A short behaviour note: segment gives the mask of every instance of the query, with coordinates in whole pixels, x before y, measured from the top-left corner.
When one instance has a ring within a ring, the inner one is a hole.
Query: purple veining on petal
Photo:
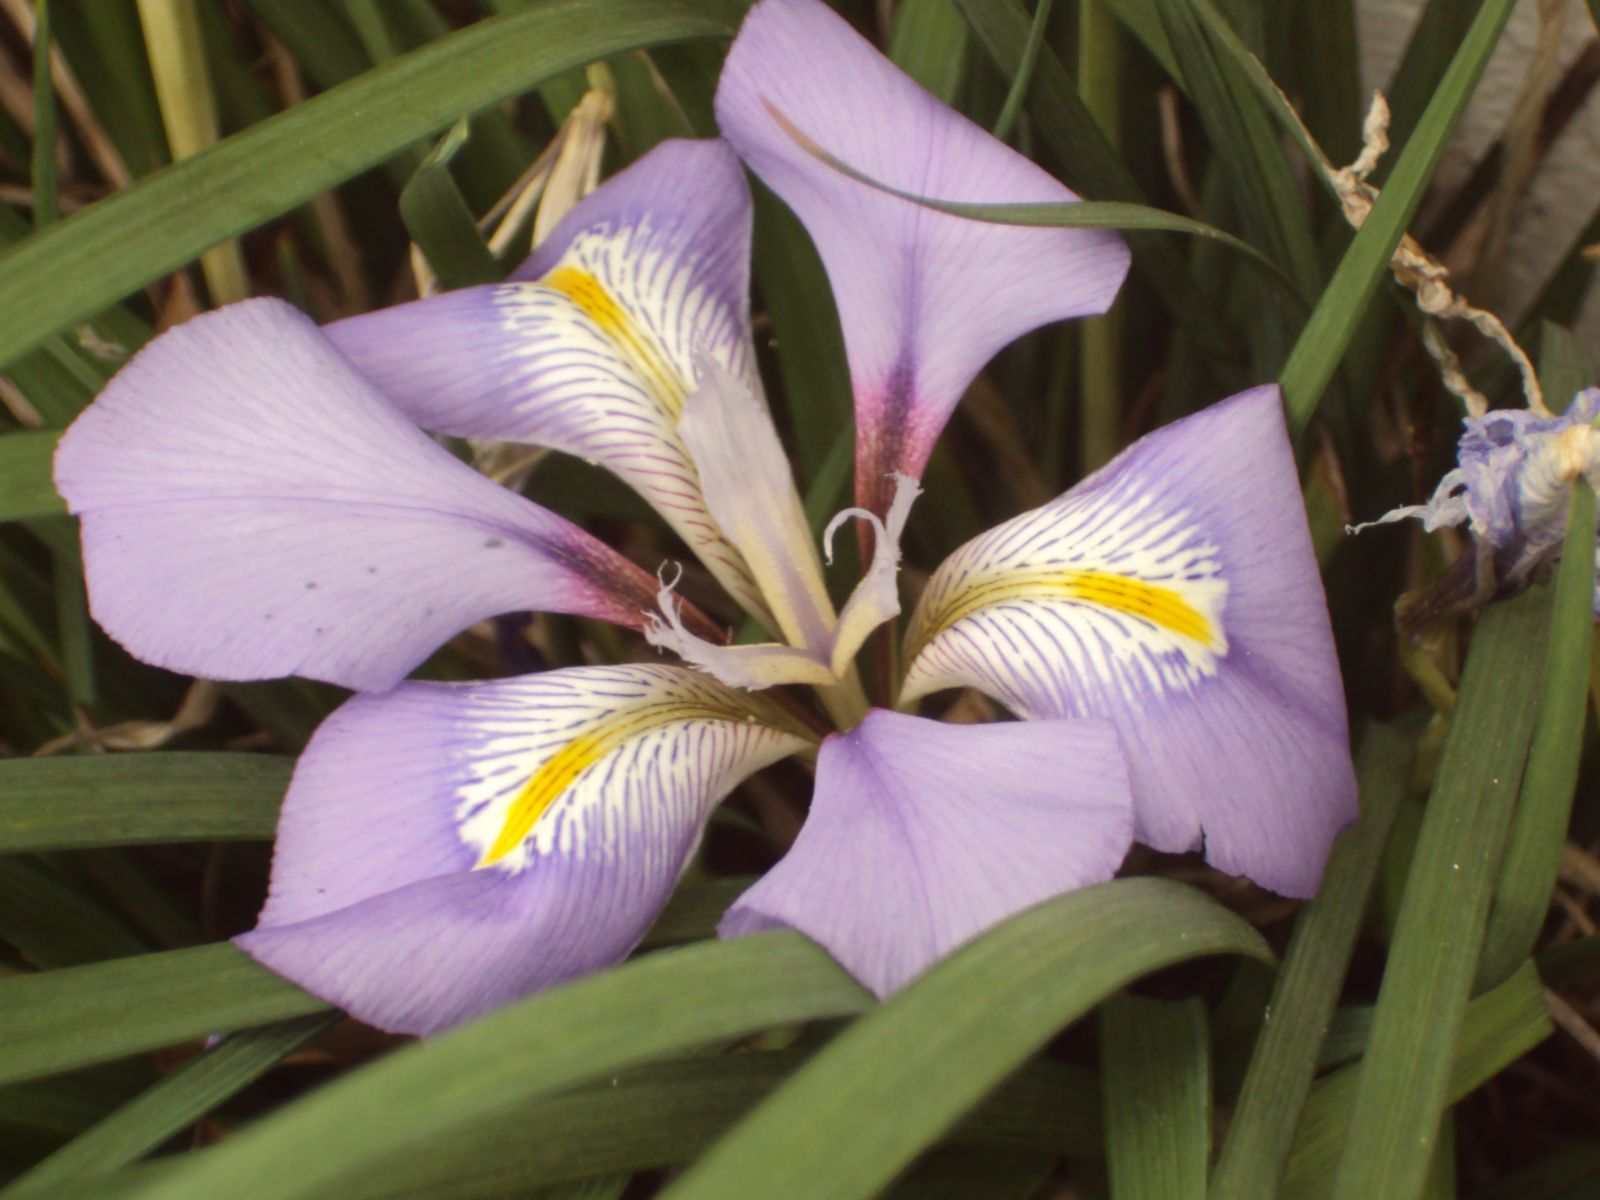
[[[1053,320],[1105,311],[1126,273],[1129,255],[1121,238],[1112,232],[999,226],[958,218],[884,193],[834,170],[797,142],[784,122],[842,162],[886,185],[933,199],[972,202],[1062,202],[1077,199],[1067,188],[911,81],[819,0],[761,0],[748,15],[726,61],[716,100],[719,127],[751,169],[797,213],[820,250],[839,308],[857,400],[857,501],[882,515],[892,494],[887,478],[897,471],[919,478],[934,442],[967,384],[994,352],[1023,333]],[[813,64],[822,58],[830,63],[828,87],[817,87]]]
[[[1355,815],[1355,790],[1339,671],[1276,388],[1249,391],[1150,435],[1051,504],[1002,524],[957,551],[934,575],[912,620],[908,697],[945,687],[974,686],[1027,717],[1101,716],[1113,720],[1128,751],[1140,839],[1166,851],[1205,846],[1209,861],[1286,894],[1304,896],[1314,891],[1334,837]],[[1015,579],[1060,580],[1055,591],[1018,589]],[[996,598],[963,610],[959,597],[986,594]]]
[[[256,928],[237,943],[260,962],[369,1023],[396,1032],[433,1033],[517,998],[618,962],[635,947],[676,883],[711,808],[744,776],[804,744],[740,712],[738,696],[682,667],[580,667],[478,685],[407,683],[386,695],[357,697],[338,710],[317,733],[299,763],[280,820],[270,896]],[[574,741],[620,717],[638,724],[652,711],[676,718],[627,737],[577,776],[505,861],[483,867],[484,845],[536,770]]]
[[[452,635],[480,619],[530,608],[592,616],[637,628],[654,597],[654,578],[570,523],[484,479],[417,430],[347,364],[312,322],[287,304],[263,298],[205,314],[164,334],[136,355],[64,436],[56,458],[56,484],[81,519],[91,609],[98,621],[136,656],[177,671],[220,679],[253,679],[298,674],[364,689],[385,690]]]

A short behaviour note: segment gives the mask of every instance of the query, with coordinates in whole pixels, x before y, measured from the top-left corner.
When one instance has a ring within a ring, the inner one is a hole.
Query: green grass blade
[[[1249,1200],[1274,1194],[1291,1150],[1296,1123],[1314,1079],[1322,1033],[1329,1026],[1399,803],[1405,793],[1413,751],[1411,739],[1390,726],[1373,725],[1363,735],[1358,763],[1361,819],[1335,846],[1317,896],[1300,913],[1269,1003],[1270,1017],[1259,1035],[1211,1185],[1211,1200]]]
[[[444,290],[496,281],[503,275],[450,171],[450,164],[469,138],[469,124],[462,119],[442,138],[404,187],[400,199],[400,211],[408,232],[427,260]]]
[[[954,104],[965,76],[969,39],[967,26],[951,0],[918,0],[914,3],[897,5],[888,51],[889,58],[910,76],[947,104]]]
[[[1179,232],[1215,241],[1240,253],[1282,296],[1296,306],[1304,305],[1304,297],[1295,282],[1280,268],[1256,248],[1229,233],[1192,218],[1143,205],[1116,201],[1091,201],[1000,204],[953,202],[904,191],[880,182],[814,144],[800,142],[821,162],[858,182],[895,197],[940,212],[982,222],[1025,227],[1082,228]],[[794,130],[797,142],[804,136]]]
[[[1108,1166],[1112,1200],[1205,1200],[1211,1133],[1211,1085],[1206,1010],[1198,998],[1174,1003],[1125,995],[1110,999],[1100,1010],[1101,1053]]]
[[[86,1176],[103,1175],[140,1159],[279,1064],[282,1060],[333,1025],[339,1018],[330,1014],[315,1014],[234,1034],[183,1065],[26,1173],[7,1193],[27,1194],[44,1185]]]
[[[92,314],[232,236],[247,231],[468,115],[533,87],[552,75],[606,55],[666,42],[728,35],[726,4],[718,0],[555,0],[526,12],[479,22],[380,67],[151,176],[31,237],[0,257],[6,288],[0,295],[0,365],[4,365],[62,327]]]
[[[1532,731],[1539,692],[1539,663],[1529,661],[1526,647],[1544,642],[1549,623],[1550,589],[1541,588],[1517,598],[1492,604],[1484,611],[1474,635],[1442,757],[1406,883],[1334,1193],[1338,1200],[1369,1200],[1373,1195],[1414,1196],[1422,1184],[1448,1092],[1450,1073],[1479,950],[1495,876]]]
[[[371,65],[371,59],[349,21],[337,6],[300,0],[245,0],[247,6],[288,49],[316,88],[329,89],[359,74]]]
[[[1021,113],[1044,42],[1053,0],[1035,0],[1035,7],[1027,39],[1000,113],[996,119],[992,135],[1001,140],[1008,139]]]
[[[6,1053],[0,1057],[0,1082],[16,1082],[109,1061],[211,1035],[324,1011],[329,1006],[261,967],[229,943],[217,944],[121,959],[0,980],[0,1028],[6,1029]]]
[[[533,1188],[564,1186],[564,1182],[671,1166],[692,1159],[813,1056],[808,1050],[786,1050],[698,1056],[645,1065],[512,1108],[415,1145],[405,1146],[339,1187],[339,1200],[482,1200],[486,1197],[529,1198]],[[948,1146],[1089,1157],[1100,1153],[1098,1082],[1091,1073],[1059,1063],[1035,1063],[1021,1070],[949,1132]],[[122,1195],[171,1175],[175,1160],[107,1175],[97,1181],[110,1195]],[[84,1185],[76,1181],[30,1191],[30,1200],[84,1196]],[[203,1150],[190,1159],[209,1159],[217,1151]]]
[[[150,947],[98,903],[76,888],[70,880],[36,860],[8,856],[0,858],[0,941],[12,945],[31,964],[45,969],[65,968],[100,960],[142,954]]]
[[[1054,155],[1065,182],[1079,193],[1101,200],[1144,203],[1145,195],[1080,98],[1071,77],[1049,46],[1040,51],[1027,106],[1039,136]],[[1130,239],[1136,271],[1149,282],[1163,303],[1210,353],[1228,355],[1235,339],[1207,304],[1183,257],[1169,239],[1153,234]],[[1031,23],[1018,0],[955,0],[979,42],[1007,78],[1019,69]]]
[[[163,752],[84,757],[14,759],[0,762],[0,788],[7,800],[0,808],[0,852],[33,851],[185,841],[264,840],[271,838],[292,765],[286,758],[249,754],[202,752]]]
[[[1497,988],[1475,998],[1467,1008],[1459,1040],[1449,1068],[1446,1097],[1451,1104],[1459,1101],[1554,1033],[1537,973],[1529,964]],[[1319,1081],[1306,1104],[1280,1196],[1284,1200],[1322,1200],[1330,1194],[1336,1165],[1345,1146],[1362,1067],[1356,1064]],[[1418,1173],[1409,1193],[1383,1185],[1368,1197],[1398,1198],[1416,1194],[1422,1183]],[[1423,1172],[1428,1168],[1428,1155],[1423,1155]]]
[[[842,332],[824,266],[798,219],[764,187],[755,190],[756,213],[753,258],[755,280],[771,322],[773,339],[782,347],[779,365],[801,479],[808,485],[816,481],[843,431],[854,431],[854,399],[845,358]]]
[[[788,1200],[848,1200],[873,1194],[1060,1028],[1084,1014],[1100,1000],[1144,974],[1174,962],[1217,952],[1267,956],[1256,931],[1197,893],[1163,879],[1124,879],[1072,893],[1026,911],[971,942],[844,1033],[662,1194],[672,1200],[708,1200],[748,1196],[777,1183]]]
[[[290,1200],[346,1193],[348,1188],[400,1151],[522,1108],[531,1101],[665,1055],[736,1038],[770,1027],[859,1012],[870,1005],[869,996],[817,947],[793,933],[777,933],[665,951],[531,998],[447,1034],[413,1045],[315,1092],[237,1135],[213,1154],[197,1158],[149,1189],[149,1200],[227,1196],[234,1200]]]
[[[1509,17],[1516,0],[1486,0],[1416,128],[1405,144],[1380,196],[1338,266],[1296,342],[1280,376],[1291,428],[1297,434],[1307,427],[1338,363],[1359,327],[1359,320],[1385,275],[1391,255],[1420,204],[1424,192]]]
[[[64,514],[65,506],[55,490],[52,479],[52,459],[58,435],[52,431],[21,431],[0,436],[0,521],[15,521]]]
[[[30,175],[34,224],[40,229],[58,220],[57,128],[55,91],[51,62],[53,39],[51,29],[52,0],[38,0],[34,9],[33,64],[33,111],[34,125]]]
[[[1319,276],[1315,251],[1298,188],[1270,124],[1233,62],[1218,54],[1187,0],[1157,0],[1157,6],[1186,80],[1209,142],[1252,239],[1304,289],[1315,288]]]
[[[1587,719],[1590,648],[1594,618],[1594,589],[1596,498],[1583,476],[1578,477],[1568,512],[1568,529],[1554,586],[1554,611],[1551,634],[1544,651],[1544,677],[1535,730],[1509,841],[1500,868],[1474,989],[1485,990],[1507,978],[1532,950],[1551,901],[1572,808]]]

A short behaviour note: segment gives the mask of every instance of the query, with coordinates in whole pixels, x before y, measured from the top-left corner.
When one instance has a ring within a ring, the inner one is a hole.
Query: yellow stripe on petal
[[[620,711],[606,716],[562,746],[539,767],[508,806],[503,823],[495,839],[476,864],[475,870],[495,865],[524,843],[540,819],[585,773],[632,740],[676,723],[697,720],[748,722],[754,718],[749,710],[710,701],[675,699]]]
[[[913,657],[937,635],[973,613],[995,604],[1021,601],[1078,602],[1139,619],[1218,653],[1226,651],[1226,641],[1219,626],[1175,588],[1131,576],[1100,570],[1075,569],[1017,573],[973,581],[959,592],[947,596],[935,612],[919,615],[918,627],[912,631],[909,658]]]
[[[578,267],[562,266],[553,270],[540,281],[545,286],[566,296],[587,316],[615,347],[619,353],[641,376],[669,416],[675,421],[681,414],[687,394],[685,383],[651,335],[623,307],[593,274]]]

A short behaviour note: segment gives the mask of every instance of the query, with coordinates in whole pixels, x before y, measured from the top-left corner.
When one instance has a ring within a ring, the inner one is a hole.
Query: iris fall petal
[[[880,998],[899,988],[935,961],[990,926],[1052,896],[1111,878],[1132,843],[1132,805],[1122,753],[1111,724],[1097,720],[1010,722],[982,725],[951,725],[876,709],[856,729],[822,744],[812,810],[789,854],[737,901],[719,927],[725,937],[781,926],[793,927],[817,941]]]
[[[326,329],[333,342],[419,425],[441,433],[544,445],[602,464],[646,498],[741,602],[760,615],[760,602],[740,555],[721,535],[707,512],[692,461],[677,429],[685,401],[695,386],[697,354],[709,356],[759,396],[749,325],[750,200],[742,169],[722,142],[671,140],[619,173],[574,208],[508,283],[461,290],[335,322]]]
[[[806,745],[805,740],[764,720],[745,698],[691,671],[665,666],[580,667],[477,685],[406,683],[387,695],[355,697],[325,722],[300,760],[281,815],[270,894],[257,928],[237,943],[264,965],[370,1023],[395,1032],[432,1033],[525,995],[620,961],[638,942],[674,887],[711,809],[746,775]]]
[[[481,477],[419,431],[346,362],[312,322],[286,303],[263,298],[204,314],[164,334],[136,355],[63,437],[54,465],[57,486],[80,517],[91,608],[100,624],[137,657],[175,670],[218,679],[257,679],[297,674],[367,690],[386,690],[452,635],[479,620],[504,612],[534,609],[594,616],[637,628],[654,599],[655,579],[570,523]]]
[[[1113,721],[1129,757],[1139,839],[1168,852],[1203,846],[1210,862],[1289,896],[1312,894],[1335,835],[1356,816],[1355,790],[1339,671],[1277,390],[1258,387],[1153,433],[1057,500],[996,527],[955,552],[933,575],[908,629],[907,701],[944,687],[972,685],[1027,718],[1093,716]]]

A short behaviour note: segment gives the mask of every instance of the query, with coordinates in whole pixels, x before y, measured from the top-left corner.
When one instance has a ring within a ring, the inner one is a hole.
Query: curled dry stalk
[[[1459,360],[1442,335],[1437,322],[1444,319],[1464,320],[1510,355],[1521,375],[1528,409],[1542,416],[1550,416],[1532,362],[1497,315],[1472,305],[1451,288],[1449,269],[1407,233],[1393,254],[1390,265],[1395,280],[1413,294],[1424,317],[1423,344],[1439,368],[1444,386],[1461,400],[1469,415],[1481,416],[1489,410],[1488,399],[1468,382]],[[1324,155],[1318,166],[1339,199],[1346,221],[1357,230],[1364,224],[1380,192],[1369,178],[1389,146],[1388,130],[1390,111],[1382,92],[1378,92],[1363,124],[1363,147],[1357,159],[1348,166],[1336,169]],[[1307,133],[1308,145],[1316,146]]]

